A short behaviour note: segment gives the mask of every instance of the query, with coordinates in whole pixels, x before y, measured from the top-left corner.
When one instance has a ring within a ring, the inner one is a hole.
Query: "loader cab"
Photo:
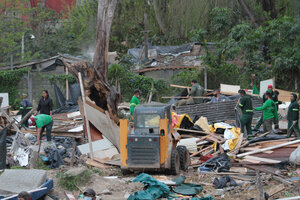
[[[134,128],[131,133],[132,134],[141,135],[145,135],[149,134],[152,135],[157,135],[159,134],[160,124],[160,119],[168,119],[169,121],[170,126],[171,124],[171,117],[170,106],[168,105],[142,105],[135,108],[134,117]]]

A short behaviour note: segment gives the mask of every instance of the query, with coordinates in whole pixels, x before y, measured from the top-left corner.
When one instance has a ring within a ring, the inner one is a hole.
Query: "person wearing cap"
[[[269,94],[270,92],[271,98],[274,102],[277,108],[278,111],[278,97],[273,91],[273,87],[272,85],[268,85],[268,88],[266,92],[263,96],[263,103],[264,103],[268,100],[266,96],[267,91]],[[257,123],[253,130],[257,131],[263,123],[263,116],[261,116],[261,117]],[[274,120],[275,128],[279,127],[278,126],[278,121],[275,121],[275,117]],[[278,120],[278,115],[277,118]]]
[[[239,92],[241,96],[238,106],[240,107],[242,111],[241,124],[241,129],[242,133],[246,133],[244,131],[244,127],[246,127],[247,132],[248,136],[251,136],[252,134],[251,126],[252,122],[253,114],[253,110],[252,101],[250,96],[246,94],[245,90],[239,90]]]
[[[32,200],[32,198],[28,192],[24,191],[23,191],[19,193],[17,197],[18,200]]]
[[[217,89],[213,91],[213,95],[211,99],[210,103],[215,103],[219,102],[230,101],[230,99],[224,95],[221,94],[220,89]]]
[[[272,95],[271,93],[267,91],[265,95],[267,99],[261,107],[256,107],[255,110],[259,111],[263,111],[263,119],[264,127],[263,125],[264,131],[265,132],[271,132],[272,130],[272,124],[274,121],[274,120],[278,121],[278,117],[277,110],[275,102],[271,99]]]
[[[296,137],[300,137],[300,133],[298,124],[299,122],[299,105],[297,101],[297,95],[294,93],[292,93],[290,97],[291,102],[288,108],[287,118],[288,122],[288,137],[291,137],[293,133],[294,133]]]
[[[139,99],[138,99],[140,95],[140,92],[137,88],[134,92],[134,94],[131,99],[130,104],[130,111],[131,121],[133,121],[133,119],[135,107],[139,105],[140,104]]]
[[[90,188],[86,190],[83,194],[84,196],[84,200],[96,200],[96,192],[92,189]]]
[[[18,113],[17,114],[17,115],[21,115],[22,116],[22,120],[26,114],[32,109],[32,104],[27,98],[27,94],[24,93],[22,96],[22,100],[20,104],[20,109]],[[22,124],[23,127],[29,127],[28,122],[28,117]]]
[[[198,104],[203,102],[203,99],[199,98],[192,98],[195,97],[199,97],[203,95],[204,93],[204,88],[198,84],[196,80],[192,80],[191,84],[192,86],[190,92],[187,97],[189,98],[185,99],[182,99],[175,103],[176,106],[181,106],[191,104]]]
[[[53,123],[52,117],[50,115],[44,114],[38,114],[38,115],[31,117],[30,118],[28,121],[29,125],[31,126],[35,125],[37,129],[37,144],[39,144],[39,142],[45,129],[46,129],[46,135],[47,141],[51,141],[51,134]]]

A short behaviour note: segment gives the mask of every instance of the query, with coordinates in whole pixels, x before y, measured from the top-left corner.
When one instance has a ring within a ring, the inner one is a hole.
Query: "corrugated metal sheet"
[[[180,106],[176,108],[176,112],[179,114],[187,114],[193,119],[196,115],[201,116],[207,117],[208,121],[211,122],[217,122],[229,120],[234,120],[236,119],[235,114],[235,108],[237,104],[237,99],[232,101],[213,103],[208,103],[196,104],[190,105]],[[262,103],[261,99],[255,98],[252,98],[253,104],[254,107],[258,107],[262,105]],[[257,117],[261,115],[261,112],[255,111],[254,112],[254,117]]]

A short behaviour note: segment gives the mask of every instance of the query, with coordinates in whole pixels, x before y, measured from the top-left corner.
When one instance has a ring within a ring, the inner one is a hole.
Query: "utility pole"
[[[149,34],[148,26],[149,26],[147,17],[147,13],[144,13],[144,27],[145,25],[144,29],[145,27],[144,34],[144,41],[145,55],[145,59],[149,60],[148,59],[148,32]]]
[[[21,46],[21,55],[22,61],[24,58],[24,47],[25,49],[24,44],[24,35],[22,35]]]

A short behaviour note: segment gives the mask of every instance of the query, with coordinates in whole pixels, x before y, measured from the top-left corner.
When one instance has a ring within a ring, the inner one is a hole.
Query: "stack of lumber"
[[[237,158],[239,158],[241,163],[267,164],[274,164],[279,163],[283,161],[287,161],[288,160],[291,153],[292,152],[297,148],[300,143],[300,140],[296,140],[295,138],[285,138],[287,139],[273,140],[263,141],[248,145],[248,146],[240,148],[240,154],[236,155]]]
[[[200,156],[214,155],[214,156],[224,152],[221,146],[225,141],[225,140],[222,135],[200,131],[193,130],[183,129],[178,128],[177,131],[184,131],[185,133],[186,134],[181,134],[181,138],[182,138],[178,144],[178,145],[182,145],[186,146],[190,153],[190,155],[192,159],[191,166],[196,166],[200,164],[201,163],[199,159]],[[218,150],[216,151],[214,150],[213,145],[216,142],[218,145]]]

